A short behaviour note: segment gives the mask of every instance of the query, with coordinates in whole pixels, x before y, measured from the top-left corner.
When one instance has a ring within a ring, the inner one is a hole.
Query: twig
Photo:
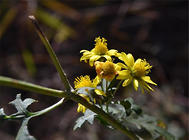
[[[64,85],[66,89],[66,91],[71,91],[72,89],[72,88],[68,80],[64,71],[61,66],[59,61],[48,40],[44,33],[42,31],[37,21],[34,16],[30,15],[32,16],[29,16],[29,18],[32,22],[34,25],[37,32],[39,36],[46,48],[57,70]]]

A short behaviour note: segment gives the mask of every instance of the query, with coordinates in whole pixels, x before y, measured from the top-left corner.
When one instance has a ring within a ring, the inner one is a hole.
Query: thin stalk
[[[72,92],[66,92],[59,90],[57,90],[49,88],[44,87],[26,82],[2,76],[0,76],[0,85],[5,86],[16,88],[24,90],[26,90],[34,92],[45,95],[58,97],[63,98],[63,97],[68,99],[69,98],[74,101],[78,103],[80,103],[97,114],[99,115],[106,121],[115,128],[117,129],[126,135],[132,140],[138,140],[138,139],[133,132],[130,131],[125,127],[113,118],[108,114],[103,111],[103,110],[92,104],[88,103],[85,99],[78,95]],[[50,109],[52,109],[51,107]]]
[[[65,98],[62,98],[61,100],[51,106],[40,111],[35,112],[31,113],[32,117],[34,117],[42,115],[51,111],[52,110],[53,110],[59,106],[63,103]]]
[[[37,32],[39,36],[46,48],[49,54],[51,59],[53,62],[53,63],[55,66],[60,76],[61,80],[63,83],[66,89],[66,91],[71,91],[72,89],[72,88],[68,80],[64,71],[61,66],[59,61],[48,40],[44,33],[42,31],[35,17],[33,16],[29,16],[29,18],[32,22],[34,25]]]

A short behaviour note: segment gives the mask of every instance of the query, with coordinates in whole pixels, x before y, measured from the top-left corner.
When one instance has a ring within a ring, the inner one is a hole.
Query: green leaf
[[[21,99],[21,94],[17,94],[16,99],[10,102],[10,104],[14,105],[17,110],[17,113],[14,114],[14,116],[19,114],[28,115],[29,111],[27,109],[28,106],[35,102],[36,102],[36,100],[29,98],[28,98],[23,101]]]
[[[128,122],[135,125],[138,128],[136,129],[142,130],[143,128],[146,129],[151,135],[153,140],[154,139],[155,139],[161,136],[163,136],[168,140],[175,140],[174,136],[173,136],[164,129],[157,126],[157,122],[156,118],[153,117],[145,114],[141,115],[138,115],[133,113],[133,114],[126,118],[125,117],[125,122]]]
[[[31,118],[30,116],[29,118],[25,118],[23,121],[18,133],[16,137],[16,140],[36,140],[34,137],[29,134],[28,128],[27,124],[28,126],[28,122]]]
[[[168,140],[175,140],[174,136],[173,136],[166,130],[162,128],[158,127],[157,123],[158,125],[157,119],[151,116],[147,115],[143,113],[141,107],[135,104],[132,98],[128,98],[121,101],[115,102],[111,102],[108,107],[109,112],[108,113],[117,120],[121,122],[126,127],[132,131],[142,139],[146,140],[147,139],[154,140],[160,137],[161,136],[165,137]],[[106,113],[106,107],[107,106],[103,105],[103,109]]]
[[[10,115],[6,115],[4,112],[3,108],[0,109],[0,118],[3,119],[11,120],[18,119],[23,119],[22,124],[17,135],[16,140],[37,140],[34,137],[29,134],[28,128],[27,124],[28,126],[28,121],[33,117],[35,116],[31,116],[30,112],[27,109],[28,106],[35,102],[36,102],[36,100],[29,98],[26,99],[22,101],[21,98],[21,94],[17,94],[16,99],[9,103],[13,105],[14,105],[17,110],[17,112],[15,113]]]
[[[109,113],[117,120],[121,121],[123,117],[124,119],[126,117],[126,113],[125,109],[122,105],[118,104],[109,104],[108,109]],[[104,105],[103,104],[103,109],[106,113],[107,111],[106,110],[106,106]]]
[[[81,127],[86,121],[90,123],[91,124],[93,124],[94,119],[96,115],[97,114],[93,112],[90,110],[88,108],[84,114],[85,115],[77,119],[76,123],[73,129],[73,130],[77,130],[76,129]]]

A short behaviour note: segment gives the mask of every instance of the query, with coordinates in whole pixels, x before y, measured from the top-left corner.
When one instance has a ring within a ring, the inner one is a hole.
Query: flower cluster
[[[94,66],[96,70],[97,75],[95,79],[93,80],[92,81],[88,75],[84,76],[77,77],[74,82],[75,88],[78,92],[78,94],[88,101],[90,103],[96,103],[96,101],[94,97],[94,95],[102,96],[101,100],[102,99],[105,99],[111,96],[108,96],[113,93],[112,87],[110,90],[109,86],[114,79],[119,80],[122,82],[122,86],[124,87],[129,85],[132,83],[134,88],[136,91],[140,88],[143,94],[145,90],[149,91],[153,91],[153,88],[148,84],[156,85],[158,85],[151,80],[152,79],[148,75],[152,67],[145,59],[140,59],[140,58],[135,61],[135,60],[131,53],[127,54],[123,52],[119,53],[118,51],[113,49],[109,50],[107,46],[107,41],[105,38],[97,37],[95,40],[95,44],[94,48],[90,51],[86,50],[82,50],[79,52],[83,54],[79,61],[85,61],[83,62],[89,63],[90,66]],[[86,109],[83,105],[79,104],[78,103],[78,107],[77,111],[79,112],[83,112],[84,113]],[[114,62],[114,58],[116,58],[121,61],[117,63]],[[81,89],[85,91],[85,92],[80,93]],[[105,85],[104,87],[104,83],[106,83]]]

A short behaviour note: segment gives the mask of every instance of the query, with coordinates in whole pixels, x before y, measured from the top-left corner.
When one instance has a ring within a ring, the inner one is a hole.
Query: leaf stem
[[[35,27],[36,30],[41,40],[45,46],[50,56],[50,57],[53,62],[53,63],[55,66],[60,76],[61,80],[63,83],[66,89],[66,91],[71,91],[72,89],[72,88],[68,80],[64,71],[61,66],[59,61],[53,49],[52,48],[52,47],[47,38],[41,29],[36,19],[32,14],[30,17],[29,15],[29,18],[32,22]]]

